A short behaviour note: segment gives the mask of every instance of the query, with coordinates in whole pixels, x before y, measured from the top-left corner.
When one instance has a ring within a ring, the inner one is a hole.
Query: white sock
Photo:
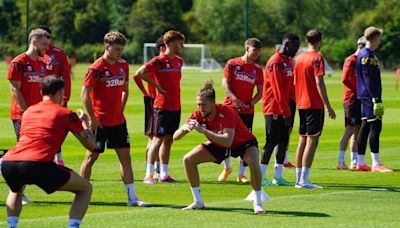
[[[282,178],[283,174],[283,164],[279,164],[275,165],[275,179]]]
[[[345,164],[345,151],[341,150],[339,152],[339,159],[338,163],[341,164]]]
[[[358,152],[351,152],[350,159],[351,157],[351,162],[354,166],[355,165],[357,164],[357,158]]]
[[[69,219],[68,228],[79,228],[82,221],[83,220],[75,219]]]
[[[17,228],[18,225],[19,217],[15,216],[9,216],[8,215],[7,220],[8,227],[13,228]]]
[[[260,164],[261,174],[261,179],[263,180],[265,177],[268,165],[262,164]]]
[[[157,160],[154,164],[154,168],[155,172],[159,172],[160,170],[160,162],[158,161]]]
[[[364,165],[365,163],[365,155],[362,155],[358,154],[357,159],[357,164],[360,165]]]
[[[56,154],[56,160],[58,161],[63,160],[63,157],[61,152],[60,152]]]
[[[160,167],[160,178],[162,179],[168,176],[168,164],[161,164]]]
[[[135,191],[135,187],[133,183],[129,184],[127,184],[125,185],[127,194],[128,194],[128,200],[137,200],[137,197]]]
[[[224,161],[224,168],[226,169],[230,169],[231,167],[231,165],[230,158],[226,158]]]
[[[263,205],[262,204],[261,198],[262,190],[255,191],[254,189],[255,195],[256,196],[255,199],[253,203],[254,206],[258,205],[259,206]]]
[[[372,165],[375,166],[381,164],[380,159],[379,153],[372,153],[371,151]]]
[[[153,164],[151,164],[147,163],[146,170],[146,177],[148,177],[152,175],[153,168]]]
[[[192,187],[191,189],[194,200],[194,202],[198,203],[203,204],[203,201],[200,190],[200,187]]]
[[[287,164],[289,162],[288,155],[288,151],[285,152],[284,164]]]
[[[239,176],[244,176],[245,171],[245,167],[242,162],[239,162],[238,176],[241,177]]]
[[[309,183],[309,180],[308,180],[310,168],[306,167],[302,167],[301,172],[300,184],[301,183],[305,184]]]
[[[296,166],[296,183],[299,183],[300,182],[301,174],[302,169],[301,168],[297,168]]]

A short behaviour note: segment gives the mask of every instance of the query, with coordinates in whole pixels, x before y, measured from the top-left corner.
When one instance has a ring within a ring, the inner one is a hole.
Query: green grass
[[[360,227],[399,227],[400,201],[400,117],[400,100],[399,91],[394,90],[394,72],[383,73],[383,99],[385,106],[385,113],[381,138],[381,159],[386,166],[394,169],[398,172],[384,174],[378,173],[364,173],[336,170],[339,140],[344,130],[343,121],[341,74],[337,71],[332,78],[325,77],[329,96],[337,115],[337,120],[326,119],[324,130],[314,161],[310,176],[312,181],[323,186],[324,190],[299,190],[292,187],[263,187],[272,199],[264,204],[267,214],[263,216],[252,215],[252,203],[243,200],[251,189],[249,185],[236,184],[234,174],[227,183],[218,183],[216,179],[223,167],[213,164],[200,165],[201,187],[207,210],[191,212],[184,212],[179,209],[193,201],[183,170],[182,161],[183,155],[196,145],[204,141],[204,137],[197,133],[191,133],[183,140],[173,143],[170,166],[170,174],[180,182],[176,184],[157,184],[153,186],[144,185],[141,181],[145,173],[144,151],[147,140],[143,133],[143,100],[132,79],[130,97],[125,111],[132,144],[131,152],[138,196],[155,206],[148,208],[126,208],[126,195],[123,184],[120,178],[117,157],[113,151],[107,150],[96,163],[93,170],[92,181],[94,188],[91,204],[81,227],[144,227],[153,226],[174,227],[178,226],[215,227],[256,227],[275,226]],[[66,227],[69,207],[74,194],[58,193],[47,195],[36,186],[28,186],[26,192],[34,202],[22,208],[20,227]],[[217,100],[222,102],[223,96],[221,83],[222,72],[210,73],[195,71],[184,71],[181,84],[182,90],[182,120],[186,119],[195,107],[194,101],[196,92],[207,79],[213,79],[217,90]],[[0,63],[0,74],[3,78],[0,82],[0,148],[11,148],[15,143],[15,137],[9,115],[10,96],[6,65]],[[84,156],[84,149],[73,136],[69,135],[63,146],[63,153],[67,166],[77,171]],[[83,77],[88,66],[84,64],[78,64],[74,69],[74,78],[72,88],[72,96],[68,107],[75,109],[83,107],[79,97]],[[264,119],[258,103],[254,124],[254,131],[262,148],[265,141]],[[0,226],[6,226],[4,200],[7,194],[7,186],[0,177]],[[289,158],[293,161],[298,138],[294,130],[290,143]],[[285,169],[284,176],[294,182],[295,174],[293,169]],[[268,178],[272,176],[273,171],[271,167],[267,173]],[[139,66],[132,66],[131,75],[135,69]],[[370,157],[367,153],[366,159],[370,164]],[[236,162],[232,160],[236,173]],[[348,151],[345,159],[349,161]],[[298,118],[294,126],[298,127]]]

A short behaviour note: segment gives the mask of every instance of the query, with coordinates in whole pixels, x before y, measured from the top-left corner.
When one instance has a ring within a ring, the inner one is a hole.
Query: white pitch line
[[[296,198],[311,197],[322,197],[330,195],[355,194],[354,193],[376,192],[372,190],[355,190],[353,191],[338,192],[334,192],[315,194],[303,194],[297,195],[281,196],[271,197],[271,201],[286,199]],[[166,206],[162,207],[153,207],[145,208],[138,210],[113,211],[106,212],[88,213],[85,216],[85,218],[92,217],[100,216],[117,214],[126,213],[138,213],[150,211],[169,209],[178,209],[175,207]],[[20,222],[21,223],[39,222],[40,221],[49,220],[68,219],[68,216],[54,216],[52,217],[47,217],[28,219],[21,219]],[[207,206],[230,204],[234,204],[243,202],[247,201],[243,199],[243,200],[226,201],[214,202],[206,203]],[[4,225],[8,223],[5,222],[0,222],[0,225]],[[319,191],[318,189],[314,191]]]

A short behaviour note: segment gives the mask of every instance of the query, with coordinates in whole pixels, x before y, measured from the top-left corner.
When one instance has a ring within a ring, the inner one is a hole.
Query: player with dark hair
[[[204,87],[197,93],[196,100],[197,108],[185,124],[176,131],[173,136],[175,141],[182,138],[193,129],[207,137],[209,141],[199,145],[186,154],[183,159],[185,170],[192,192],[194,199],[194,203],[182,209],[189,210],[204,209],[204,205],[200,191],[200,180],[197,166],[202,163],[209,162],[214,162],[219,164],[229,156],[240,157],[249,165],[251,176],[251,185],[255,193],[254,210],[255,214],[263,214],[262,201],[261,176],[259,162],[259,157],[256,137],[250,133],[236,111],[231,106],[215,103],[215,92],[212,86],[212,82],[208,81]]]
[[[173,140],[172,136],[175,131],[179,127],[181,111],[180,89],[181,71],[183,64],[183,59],[179,57],[186,37],[181,33],[173,30],[170,30],[163,35],[163,40],[166,46],[165,53],[155,57],[135,72],[137,76],[151,84],[156,88],[158,92],[155,98],[154,104],[153,137],[151,144],[148,150],[146,173],[143,183],[154,184],[153,167],[158,155],[160,158],[160,173],[159,182],[167,182],[172,183],[177,182],[168,174],[168,166],[171,148]],[[154,75],[154,81],[149,75]]]
[[[40,59],[45,56],[45,53],[49,47],[51,37],[49,33],[42,29],[34,29],[30,32],[29,39],[29,47],[27,51],[19,55],[12,60],[8,72],[8,80],[10,81],[12,98],[11,101],[11,106],[10,115],[13,125],[17,140],[19,142],[21,120],[23,112],[30,106],[38,103],[43,100],[40,91],[40,81],[46,77],[46,64]],[[28,204],[30,201],[23,192],[23,204]]]
[[[231,59],[225,64],[224,76],[222,80],[222,85],[226,95],[223,104],[231,106],[238,112],[240,117],[250,132],[252,132],[254,113],[254,105],[262,98],[263,76],[262,67],[257,64],[256,61],[260,54],[262,45],[258,39],[254,38],[250,38],[245,41],[244,48],[245,46],[245,53],[243,56]],[[232,171],[229,156],[224,162],[224,169],[218,178],[218,181],[225,181]],[[243,183],[248,182],[247,178],[244,176],[245,170],[245,165],[242,160],[239,159],[239,167],[237,181]],[[254,87],[258,88],[256,94],[253,96]]]
[[[350,149],[351,149],[350,157],[351,162],[350,169],[355,169],[357,164],[357,138],[361,123],[361,106],[360,102],[357,98],[356,77],[356,64],[357,56],[360,50],[365,47],[366,42],[365,37],[360,37],[357,42],[357,48],[356,52],[346,58],[343,65],[342,82],[344,86],[343,93],[343,102],[345,121],[345,131],[340,141],[339,155],[339,159],[337,167],[338,170],[347,170],[349,169],[345,162],[345,153],[348,142],[351,137]]]
[[[299,141],[296,154],[296,188],[317,189],[322,189],[322,187],[311,183],[309,180],[309,174],[319,139],[323,129],[324,119],[324,106],[326,106],[330,118],[334,119],[336,115],[329,102],[323,76],[325,75],[324,58],[318,52],[322,44],[322,35],[317,29],[310,29],[306,35],[306,40],[308,44],[308,50],[297,56],[294,67],[296,99],[296,104],[299,111],[300,124],[299,125]]]
[[[43,60],[46,64],[46,75],[57,75],[64,79],[65,85],[63,102],[63,106],[66,107],[68,102],[70,98],[71,90],[71,74],[68,60],[67,56],[63,50],[54,46],[50,41],[49,48],[44,55]],[[56,156],[56,160],[59,165],[64,165],[64,159],[63,161],[61,150]],[[41,25],[40,28],[46,31],[51,35],[51,31],[49,27],[45,25]]]
[[[104,47],[105,51],[102,57],[96,60],[89,68],[84,80],[81,96],[82,100],[90,118],[91,124],[91,128],[96,137],[96,142],[95,149],[91,151],[87,150],[86,155],[82,163],[80,173],[82,176],[89,180],[92,172],[92,167],[100,154],[105,151],[105,147],[115,149],[120,163],[120,171],[128,197],[128,206],[148,206],[148,204],[143,202],[137,197],[135,192],[133,172],[131,163],[130,148],[130,143],[126,120],[123,113],[129,94],[129,67],[127,62],[121,58],[126,41],[125,36],[118,32],[109,32],[104,37]]]
[[[85,179],[81,177],[72,170],[60,165],[55,164],[53,161],[55,155],[59,150],[70,130],[81,143],[85,147],[89,150],[94,149],[95,140],[93,135],[89,129],[87,116],[83,112],[79,118],[75,113],[61,105],[64,95],[64,81],[60,77],[54,76],[49,76],[41,81],[41,89],[43,96],[43,101],[30,107],[24,111],[22,118],[20,134],[20,139],[12,150],[11,150],[4,155],[1,169],[4,178],[10,188],[10,191],[6,201],[7,217],[8,227],[17,227],[18,222],[21,211],[22,192],[27,184],[33,184],[43,189],[46,193],[50,194],[56,191],[67,191],[75,193],[75,198],[72,204],[69,214],[69,227],[79,227],[80,223],[86,212],[90,201],[92,190],[91,184]]]
[[[361,117],[362,121],[357,143],[358,143],[358,148],[357,165],[356,170],[361,171],[371,171],[371,169],[365,162],[365,155],[368,137],[371,151],[372,163],[372,172],[393,172],[393,170],[384,167],[380,162],[379,149],[379,139],[382,126],[382,117],[384,113],[384,109],[382,101],[382,85],[379,65],[379,61],[374,52],[379,46],[381,42],[382,30],[372,26],[365,29],[364,34],[366,41],[366,46],[359,53],[357,57],[357,97],[361,103]]]
[[[144,134],[148,136],[149,138],[146,148],[146,162],[148,157],[148,151],[151,144],[151,141],[153,137],[153,117],[154,111],[153,107],[155,98],[157,94],[156,88],[150,83],[148,83],[148,89],[146,90],[141,79],[135,74],[133,78],[136,84],[143,94],[144,98],[145,114],[145,119]],[[166,48],[162,36],[156,40],[156,48],[159,52],[159,56],[165,53]],[[155,173],[153,177],[158,180],[160,172],[159,156],[158,156],[155,163]],[[155,81],[154,74],[148,75]],[[165,145],[163,142],[160,147],[164,147]]]
[[[261,167],[262,179],[263,177],[262,186],[281,185],[293,185],[283,178],[283,172],[284,162],[289,136],[289,127],[293,121],[292,115],[289,104],[290,94],[293,87],[293,64],[292,59],[296,54],[300,45],[300,40],[298,36],[292,33],[286,33],[283,38],[281,47],[270,58],[266,64],[264,84],[262,100],[262,108],[265,119],[266,133],[266,142],[262,151]],[[271,183],[265,176],[270,158],[274,149],[279,144],[276,156],[275,175]]]

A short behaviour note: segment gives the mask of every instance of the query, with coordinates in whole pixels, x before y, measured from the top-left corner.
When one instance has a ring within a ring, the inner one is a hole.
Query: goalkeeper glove
[[[382,102],[382,101],[377,102],[377,101],[374,97],[372,100],[373,104],[373,108],[374,114],[375,116],[382,117],[384,113],[384,106]]]

